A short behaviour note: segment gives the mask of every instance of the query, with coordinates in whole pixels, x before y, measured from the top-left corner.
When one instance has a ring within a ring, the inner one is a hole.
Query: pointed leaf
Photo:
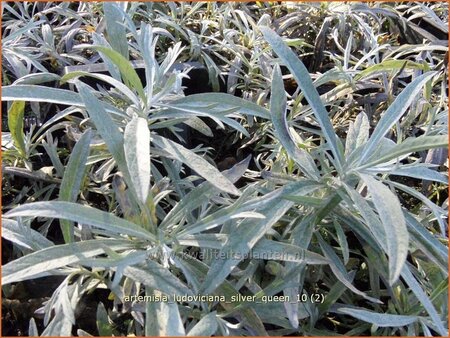
[[[51,201],[47,202],[38,202],[21,205],[6,213],[3,217],[19,217],[23,216],[55,218],[60,219],[66,219],[71,221],[94,226],[112,232],[125,234],[152,241],[156,241],[153,235],[137,225],[126,220],[120,218],[110,213],[87,206],[74,203],[58,201]]]
[[[368,190],[372,196],[372,200],[380,218],[386,234],[386,243],[389,260],[389,281],[392,286],[398,278],[402,268],[406,261],[408,251],[409,235],[399,200],[393,192],[382,183],[368,175],[360,174],[361,178],[367,186]]]

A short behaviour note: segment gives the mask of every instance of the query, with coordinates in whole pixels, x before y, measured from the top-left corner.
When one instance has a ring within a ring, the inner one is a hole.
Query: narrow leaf
[[[118,250],[132,247],[132,243],[127,240],[120,240],[110,239],[104,240],[97,239],[80,242],[54,246],[26,255],[8,263],[2,267],[2,285],[35,278],[44,272],[50,271],[76,263],[83,259],[99,255],[105,253],[101,246],[106,246],[113,250]]]
[[[68,163],[65,169],[59,192],[59,201],[76,202],[77,197],[85,174],[85,166],[89,153],[91,137],[92,133],[90,128],[83,134],[74,147],[69,159]],[[73,224],[66,220],[61,220],[61,228],[65,242],[67,243],[73,241]]]
[[[137,225],[106,212],[91,207],[69,202],[55,201],[38,202],[21,205],[6,213],[3,217],[19,217],[23,216],[38,217],[44,217],[62,219],[66,219],[71,221],[94,226],[112,232],[125,234],[152,241],[156,241],[153,235]]]
[[[379,327],[396,327],[408,325],[413,323],[418,320],[418,317],[414,316],[398,315],[382,313],[378,313],[370,311],[352,308],[339,308],[337,312],[349,315],[358,319],[367,322],[377,325]]]
[[[267,27],[259,27],[265,38],[276,53],[288,68],[294,77],[311,107],[320,125],[325,138],[328,142],[335,159],[340,168],[341,161],[341,155],[336,134],[335,133],[327,112],[313,83],[307,69],[294,52],[291,51],[283,41],[281,37],[277,35],[274,31]]]
[[[11,133],[11,136],[16,147],[21,155],[25,156],[26,152],[25,141],[25,136],[23,131],[23,127],[25,102],[23,101],[14,101],[11,106],[8,112],[8,127]]]
[[[295,160],[305,174],[311,178],[318,179],[317,170],[311,157],[305,150],[298,148],[290,134],[288,124],[286,118],[286,95],[279,65],[274,66],[271,89],[270,108],[272,121],[275,131],[275,133],[278,139],[284,147],[291,158]]]
[[[392,286],[398,278],[402,268],[406,261],[408,252],[409,236],[400,203],[397,197],[385,185],[368,175],[360,174],[361,178],[367,186],[368,190],[372,196],[372,200],[374,204],[383,225],[386,235],[386,242],[389,259],[389,281]]]
[[[128,169],[135,192],[141,202],[145,204],[148,196],[150,183],[150,131],[145,119],[138,117],[134,117],[126,126],[124,134],[124,149],[125,157]]]
[[[417,100],[418,95],[425,83],[431,79],[437,72],[428,72],[418,77],[404,88],[395,100],[386,111],[378,123],[358,160],[360,164],[365,162],[366,160],[372,153],[377,146],[379,142],[396,122],[401,118],[412,103]]]
[[[114,64],[118,68],[125,83],[130,89],[134,89],[138,94],[145,103],[145,96],[143,86],[141,81],[135,70],[129,61],[123,56],[119,53],[109,48],[102,46],[92,46],[90,47],[101,52],[107,56]]]

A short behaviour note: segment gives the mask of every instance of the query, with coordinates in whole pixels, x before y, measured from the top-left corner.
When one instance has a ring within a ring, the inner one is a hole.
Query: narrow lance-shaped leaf
[[[286,118],[286,96],[280,68],[279,65],[275,65],[272,80],[270,104],[270,110],[275,133],[277,137],[286,150],[290,157],[294,159],[307,176],[311,178],[318,179],[315,167],[314,162],[308,153],[304,150],[298,148],[291,136],[289,130]]]
[[[396,122],[402,117],[408,108],[417,98],[417,96],[426,82],[430,80],[437,72],[429,72],[418,77],[405,88],[401,92],[395,100],[386,111],[378,123],[363,151],[359,159],[359,164],[364,163],[366,159],[370,156],[377,146],[379,142]]]
[[[193,295],[192,291],[166,268],[150,259],[147,259],[145,263],[148,267],[129,266],[124,269],[124,275],[129,277],[138,282],[142,283],[148,287],[162,292],[169,296],[176,295],[182,296],[185,295]]]
[[[418,317],[414,316],[398,315],[382,313],[378,313],[370,311],[360,309],[348,308],[341,308],[337,310],[340,313],[349,315],[356,318],[376,325],[380,327],[396,327],[408,325],[418,320]]]
[[[76,202],[77,197],[85,174],[85,167],[88,156],[89,155],[90,143],[92,132],[89,128],[81,137],[74,147],[69,159],[68,163],[65,169],[59,192],[59,200],[71,202]],[[65,242],[67,243],[73,241],[73,223],[66,220],[61,220],[61,228]]]
[[[71,106],[84,106],[79,94],[71,91],[67,90],[36,85],[12,85],[10,86],[2,87],[1,101],[11,101],[20,100],[32,102],[40,102],[53,103]],[[123,117],[127,115],[111,105],[107,103],[103,103],[105,111]]]
[[[7,264],[2,267],[2,284],[5,285],[11,283],[34,278],[44,272],[60,268],[80,261],[80,260],[105,253],[101,246],[106,246],[113,250],[125,249],[131,247],[132,243],[127,240],[116,240],[112,239],[102,240],[98,239],[66,244],[56,246],[52,246],[19,258]]]
[[[369,136],[370,125],[368,119],[367,115],[363,112],[356,117],[354,124],[351,120],[350,123],[346,140],[345,149],[345,155],[347,156],[351,154],[355,149],[364,144],[367,140]]]
[[[18,217],[22,216],[37,217],[44,217],[62,219],[66,219],[71,221],[95,226],[102,229],[116,233],[121,233],[152,241],[156,241],[155,237],[150,233],[139,226],[126,220],[120,218],[110,213],[96,209],[91,207],[69,202],[54,201],[48,202],[38,202],[21,205],[6,213],[3,217]]]
[[[312,109],[322,129],[324,136],[327,141],[336,160],[339,169],[342,163],[341,156],[341,152],[338,145],[338,140],[326,110],[317,91],[314,86],[307,69],[295,54],[286,46],[281,37],[277,35],[274,31],[267,27],[259,27],[265,38],[276,53],[288,68],[293,75]]]
[[[106,30],[108,35],[108,39],[111,45],[115,50],[119,51],[124,58],[128,59],[128,43],[126,35],[126,28],[123,24],[124,20],[124,12],[120,10],[119,6],[115,3],[107,2],[103,2],[103,8],[106,21]]]
[[[146,120],[139,117],[134,117],[126,126],[124,134],[124,149],[126,162],[134,189],[141,203],[145,204],[148,196],[150,183],[150,131]]]
[[[88,113],[101,137],[106,144],[116,163],[119,169],[123,174],[127,184],[131,187],[132,181],[125,158],[124,145],[124,139],[122,134],[119,129],[104,108],[102,104],[91,92],[89,87],[77,80],[76,84],[79,90],[81,98],[85,104]],[[136,200],[137,196],[132,193],[132,197]],[[130,191],[134,193],[134,189]]]
[[[172,157],[185,164],[194,170],[200,175],[220,190],[236,195],[241,195],[240,191],[221,173],[213,166],[200,156],[182,146],[177,143],[157,135],[152,135],[152,142],[156,144],[161,148],[171,154]]]
[[[368,190],[372,196],[372,200],[380,218],[386,235],[386,241],[387,251],[389,258],[389,281],[392,286],[398,278],[402,268],[406,261],[408,251],[409,235],[404,217],[399,200],[385,185],[368,175],[360,174],[361,178],[367,186]]]
[[[11,133],[14,144],[22,156],[25,156],[26,152],[23,128],[25,101],[16,101],[12,103],[11,107],[8,112],[8,127]]]
[[[369,168],[375,166],[379,164],[385,163],[391,160],[405,155],[411,153],[431,149],[444,147],[448,147],[448,135],[438,135],[434,136],[422,136],[415,138],[408,138],[401,143],[393,146],[385,153],[378,156],[369,156],[368,161],[354,170],[361,170],[365,168]]]
[[[118,68],[121,74],[122,78],[128,87],[135,90],[145,103],[145,95],[141,80],[140,79],[135,70],[129,61],[119,53],[109,48],[101,46],[92,46],[91,48],[95,49],[101,52],[107,56]]]

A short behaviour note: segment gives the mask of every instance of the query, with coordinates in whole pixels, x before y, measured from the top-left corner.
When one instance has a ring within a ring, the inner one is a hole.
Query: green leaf
[[[81,137],[74,147],[71,154],[67,165],[65,169],[63,178],[60,186],[59,197],[59,201],[76,202],[77,197],[85,174],[85,167],[89,152],[92,133],[91,129],[88,129]],[[68,243],[73,241],[73,224],[66,220],[61,220],[61,228],[65,242]]]
[[[204,316],[189,332],[187,336],[193,337],[198,336],[207,336],[209,337],[213,335],[217,331],[218,327],[218,325],[216,317],[216,311],[213,311]]]
[[[312,158],[305,150],[298,148],[290,134],[288,124],[286,118],[286,96],[280,68],[278,64],[274,68],[271,87],[270,108],[273,126],[275,130],[275,134],[291,158],[295,160],[305,174],[311,178],[315,179],[319,178],[316,167]]]
[[[97,328],[100,336],[113,336],[113,331],[112,326],[108,317],[108,314],[102,302],[99,302],[98,307],[97,305],[96,320]]]
[[[71,221],[94,226],[109,231],[120,234],[124,234],[156,242],[155,238],[152,234],[135,224],[120,218],[110,213],[87,206],[80,205],[76,203],[57,201],[51,201],[47,202],[38,202],[21,205],[6,213],[3,217],[19,217],[23,216],[38,217],[45,217],[61,219],[66,219]]]
[[[107,56],[118,68],[125,83],[130,89],[134,89],[138,94],[141,98],[144,103],[145,101],[145,95],[143,86],[141,81],[135,70],[129,61],[119,53],[109,48],[102,46],[92,46],[90,47],[101,52]]]
[[[4,285],[20,281],[36,278],[43,273],[79,262],[84,259],[102,254],[104,253],[103,245],[113,250],[118,250],[130,248],[134,244],[127,240],[103,239],[97,239],[54,246],[26,255],[8,263],[2,267],[2,284]]]
[[[124,149],[125,157],[128,169],[134,189],[141,203],[145,204],[148,196],[150,183],[150,131],[146,120],[139,117],[134,117],[126,126],[124,134]]]
[[[216,187],[221,190],[238,196],[242,193],[216,168],[200,156],[189,150],[179,144],[158,135],[152,135],[152,141],[162,149],[168,152],[172,157],[188,166],[194,170],[200,175]]]
[[[371,74],[378,72],[384,72],[394,70],[407,69],[422,70],[426,70],[426,65],[422,64],[411,61],[399,60],[386,60],[369,67],[368,67],[359,73],[355,76],[354,80],[357,81]]]
[[[19,152],[22,156],[26,156],[25,136],[23,131],[23,127],[25,102],[23,101],[14,101],[11,106],[8,112],[8,127],[11,133],[11,136],[15,145]]]
[[[341,152],[338,145],[338,140],[326,110],[314,85],[307,69],[294,52],[289,49],[283,41],[281,37],[277,35],[274,31],[267,27],[259,27],[265,38],[276,53],[288,68],[293,75],[312,109],[321,127],[322,132],[330,147],[336,161],[338,168],[340,168],[342,163],[341,156]]]
[[[376,325],[379,327],[394,327],[405,326],[413,323],[419,319],[415,316],[398,315],[383,313],[378,313],[370,311],[352,308],[348,308],[342,307],[337,310],[338,313],[346,314],[356,318]]]
[[[402,268],[406,261],[409,247],[409,236],[400,203],[397,197],[392,191],[379,181],[368,175],[360,174],[360,177],[367,186],[368,190],[372,196],[372,200],[380,218],[386,235],[386,241],[387,251],[389,258],[389,282],[392,286],[400,275]]]
[[[418,95],[422,88],[432,77],[436,75],[436,72],[428,72],[418,77],[404,88],[395,100],[389,107],[383,115],[365,146],[359,158],[359,164],[365,163],[367,159],[372,155],[372,153],[378,145],[380,141],[385,135],[404,114],[412,103],[417,100]]]

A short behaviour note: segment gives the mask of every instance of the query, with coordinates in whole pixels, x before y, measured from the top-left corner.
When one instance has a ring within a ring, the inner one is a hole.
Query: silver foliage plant
[[[29,335],[69,336],[74,332],[77,308],[83,296],[98,288],[109,289],[113,305],[108,309],[99,301],[96,314],[98,334],[105,336],[123,334],[158,336],[332,334],[322,323],[333,320],[349,335],[371,334],[380,335],[447,335],[447,208],[397,178],[411,178],[446,186],[449,177],[417,155],[448,147],[447,122],[447,70],[436,63],[434,52],[442,50],[438,39],[416,49],[425,61],[396,59],[413,52],[380,44],[369,24],[382,26],[381,18],[402,22],[402,8],[361,4],[287,4],[288,15],[276,14],[283,7],[261,3],[258,12],[271,12],[277,20],[264,13],[257,22],[247,6],[235,4],[109,3],[80,4],[77,13],[65,3],[53,7],[27,3],[2,8],[18,29],[2,39],[5,69],[17,79],[2,87],[2,100],[9,102],[8,119],[10,131],[1,137],[7,174],[36,179],[34,186],[3,208],[2,237],[15,245],[20,254],[2,267],[2,284],[6,291],[14,283],[54,275],[63,276],[62,282],[38,312],[44,314],[44,331],[40,333],[33,318],[30,322]],[[263,151],[254,158],[246,157],[227,170],[220,171],[209,156],[210,149],[200,146],[189,150],[181,126],[186,125],[207,136],[214,136],[213,124],[255,144],[262,144]],[[218,60],[226,60],[228,94],[242,89],[245,99],[223,93],[184,95],[181,83],[190,70],[173,66],[190,58],[202,60],[216,80],[221,72]],[[337,132],[341,112],[338,103],[351,101],[353,91],[385,84],[387,91],[380,112],[368,104],[349,119],[345,136]],[[103,61],[109,74],[77,71],[58,76],[45,68],[38,56],[44,49],[61,65],[73,65],[75,59],[87,65]],[[67,106],[35,130],[23,133],[24,101],[36,110],[42,103]],[[322,74],[310,74],[297,52],[313,47],[318,56],[331,59],[336,66]],[[314,46],[302,40],[281,37],[305,28],[297,20],[309,13],[321,23]],[[65,39],[56,43],[49,24],[37,17],[50,12],[67,26]],[[73,146],[65,162],[51,132],[63,129],[72,136]],[[424,14],[441,30],[448,26],[426,4],[416,4],[408,10]],[[41,144],[53,163],[47,171],[32,169]],[[90,40],[74,46],[75,30],[91,24],[96,28]],[[363,27],[366,40],[350,35],[345,46],[340,46],[349,22]],[[57,220],[65,242],[57,245],[45,236],[53,220]],[[341,54],[327,53],[322,41],[329,33]],[[144,62],[145,84],[134,68],[132,57]],[[317,87],[330,81],[335,83],[334,90],[320,96]],[[129,315],[126,331],[121,332],[111,323]],[[102,22],[86,14],[91,5],[102,11]],[[285,92],[285,79],[294,79],[297,88],[293,94]],[[73,90],[42,85],[55,80],[73,86]],[[404,195],[421,202],[417,209],[404,205]],[[89,77],[109,85],[93,87],[82,81]],[[418,136],[406,132],[415,120],[421,131]],[[301,132],[304,121],[315,127],[313,134]],[[358,42],[365,53],[352,55],[352,50]],[[135,296],[139,296],[167,301],[140,302]],[[38,231],[32,227],[34,220],[46,222]],[[103,203],[93,203],[93,194],[102,194]],[[277,298],[307,301],[264,301]],[[252,159],[260,171],[248,169]],[[96,55],[88,61],[86,48]],[[27,23],[31,11],[37,18]],[[80,328],[77,335],[89,335]],[[334,19],[337,27],[328,29]]]

